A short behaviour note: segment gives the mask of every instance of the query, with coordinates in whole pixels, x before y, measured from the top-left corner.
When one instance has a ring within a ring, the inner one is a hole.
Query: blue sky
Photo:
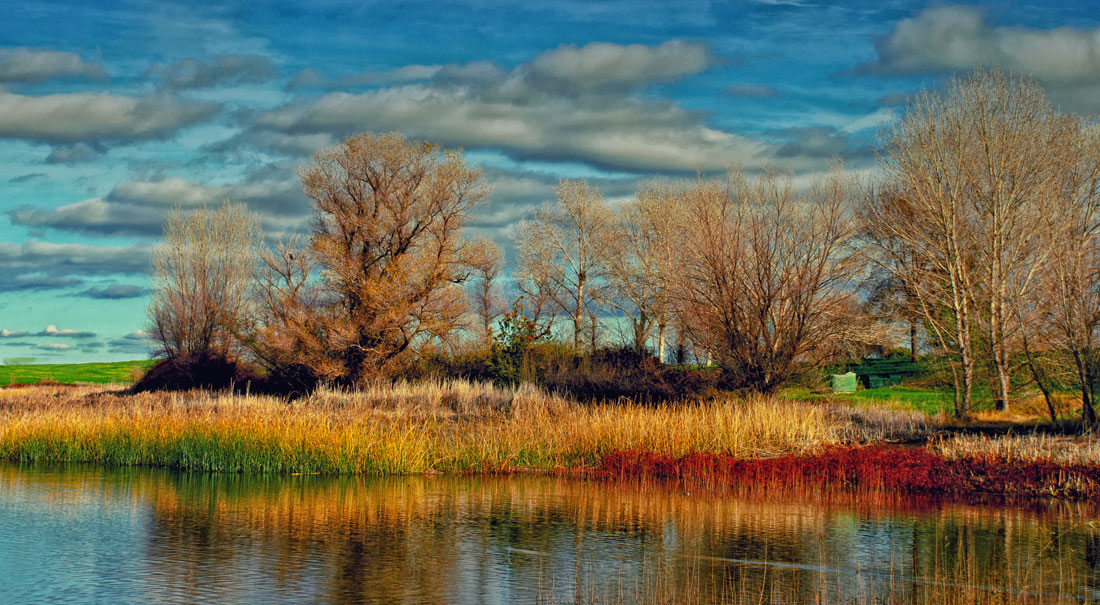
[[[551,195],[559,177],[589,177],[614,201],[629,196],[640,179],[718,171],[732,162],[751,170],[774,166],[807,183],[839,157],[847,170],[873,176],[875,133],[901,110],[908,95],[978,63],[1033,74],[1064,109],[1086,113],[1100,111],[1100,10],[1091,2],[953,4],[891,1],[599,2],[577,1],[543,3],[467,2],[311,2],[305,3],[207,2],[0,3],[5,18],[0,25],[0,359],[32,358],[41,362],[144,358],[149,257],[168,209],[239,200],[261,215],[266,232],[274,236],[306,230],[311,207],[299,190],[296,171],[318,149],[359,131],[394,131],[465,150],[496,190],[473,221],[473,230],[507,246],[511,226]]]

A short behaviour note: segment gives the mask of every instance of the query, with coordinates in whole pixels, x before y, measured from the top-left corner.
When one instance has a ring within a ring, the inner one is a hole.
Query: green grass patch
[[[820,393],[805,387],[791,387],[781,390],[780,395],[788,399],[800,401],[813,401],[836,400],[847,401],[855,405],[874,405],[894,407],[898,409],[919,411],[929,415],[935,415],[945,410],[950,410],[953,403],[953,394],[949,391],[927,390],[899,385],[869,389],[861,389],[854,393],[844,394]]]
[[[34,364],[0,365],[0,385],[49,383],[70,384],[88,383],[95,384],[120,383],[132,383],[135,377],[153,365],[158,360],[136,360],[132,361],[67,364]]]

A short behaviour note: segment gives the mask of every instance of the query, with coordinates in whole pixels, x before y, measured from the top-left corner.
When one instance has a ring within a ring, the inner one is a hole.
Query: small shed
[[[858,381],[856,373],[852,372],[842,374],[836,374],[832,375],[832,393],[856,393]]]

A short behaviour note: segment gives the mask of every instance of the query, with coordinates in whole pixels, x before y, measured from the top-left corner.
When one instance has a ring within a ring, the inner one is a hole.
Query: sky
[[[489,236],[510,251],[512,226],[552,196],[559,178],[588,178],[613,204],[628,198],[642,180],[717,172],[734,163],[750,172],[770,168],[789,173],[797,184],[811,183],[839,159],[847,171],[874,178],[876,141],[914,93],[981,64],[1033,75],[1065,111],[1100,112],[1100,10],[1090,0],[959,4],[890,1],[747,0],[740,2],[567,1],[542,3],[353,1],[345,2],[0,2],[0,220],[0,361],[73,362],[145,358],[150,259],[167,212],[234,200],[256,212],[271,239],[307,231],[311,209],[296,176],[316,151],[358,132],[396,132],[463,151],[481,169],[494,192],[471,219],[471,234]]]

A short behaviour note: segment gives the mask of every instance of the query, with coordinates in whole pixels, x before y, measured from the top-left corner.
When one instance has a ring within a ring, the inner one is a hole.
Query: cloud
[[[705,45],[673,41],[654,46],[593,43],[582,47],[564,46],[544,53],[508,71],[489,61],[444,66],[428,82],[402,84],[358,93],[332,92],[315,99],[295,102],[257,116],[249,129],[227,143],[302,156],[364,129],[379,132],[395,130],[448,146],[500,150],[516,160],[580,161],[602,168],[635,171],[671,171],[723,170],[730,161],[760,166],[772,158],[770,148],[761,142],[708,126],[705,113],[688,110],[676,103],[640,94],[653,84],[671,82],[707,68],[715,61]]]
[[[71,338],[91,338],[97,335],[93,332],[85,332],[68,329],[58,329],[56,325],[50,324],[43,330],[35,335],[37,336]]]
[[[430,79],[438,73],[442,66],[438,65],[426,65],[412,64],[393,69],[368,71],[352,74],[347,74],[331,78],[327,78],[312,68],[305,69],[296,74],[288,84],[288,89],[309,88],[323,88],[333,90],[355,88],[417,81]]]
[[[46,159],[46,162],[52,164],[73,164],[89,162],[98,158],[105,150],[102,145],[93,145],[81,142],[70,145],[56,145]]]
[[[105,80],[107,75],[103,68],[98,64],[85,61],[75,53],[45,49],[19,47],[15,48],[0,49],[0,83],[34,83],[53,78],[66,77],[80,77],[97,80]]]
[[[146,244],[127,246],[94,246],[82,244],[55,244],[32,239],[20,244],[9,242],[0,242],[0,291],[61,289],[80,285],[83,277],[91,275],[142,274],[149,270],[152,247]]]
[[[1044,29],[990,25],[982,8],[966,6],[944,6],[928,9],[911,18],[900,20],[890,34],[876,41],[877,61],[857,67],[856,74],[902,76],[944,73],[970,69],[977,64],[1016,71],[1032,75],[1045,85],[1055,99],[1080,107],[1097,107],[1099,102],[1095,93],[1100,92],[1100,28],[1086,29],[1071,27]]]
[[[867,144],[853,148],[850,134],[843,130],[828,126],[817,126],[787,129],[779,133],[789,141],[779,148],[777,155],[784,158],[801,157],[824,159],[840,158],[848,160],[859,159],[868,159],[874,156],[873,149]]]
[[[312,208],[310,200],[301,192],[301,185],[294,170],[288,166],[275,165],[252,172],[243,182],[224,185],[207,185],[177,177],[169,177],[150,180],[129,180],[120,182],[104,197],[92,198],[54,208],[26,207],[7,212],[13,224],[99,235],[124,235],[157,236],[162,234],[164,219],[172,208],[192,209],[207,206],[213,208],[225,201],[241,202],[259,215],[265,230],[275,233],[302,229]]]
[[[261,55],[247,54],[241,55],[227,54],[218,56],[209,61],[202,61],[191,58],[177,60],[167,65],[157,64],[150,68],[146,75],[160,79],[163,86],[171,90],[196,89],[249,84],[262,84],[268,82],[276,73],[269,58]]]
[[[45,173],[38,172],[32,173],[24,174],[13,177],[9,179],[8,183],[22,183],[37,179],[45,178],[47,176]]]
[[[43,345],[38,345],[36,348],[40,350],[47,351],[65,351],[73,349],[73,345],[62,343],[48,343]]]
[[[113,353],[149,356],[154,349],[155,344],[146,330],[135,330],[125,336],[107,341],[109,352]]]
[[[0,138],[18,139],[57,144],[91,143],[113,141],[124,142],[167,138],[180,129],[211,117],[220,107],[215,103],[176,100],[170,97],[133,97],[102,93],[81,93],[26,96],[0,90]]]
[[[14,331],[6,329],[0,329],[0,338],[20,338],[28,336],[28,332],[24,331]],[[15,343],[5,343],[11,345]]]
[[[82,285],[83,281],[77,277],[69,275],[54,275],[38,272],[11,275],[7,275],[0,268],[0,291],[28,291],[58,289]]]
[[[145,289],[139,285],[129,284],[121,284],[113,283],[103,287],[93,287],[79,293],[77,295],[95,299],[122,299],[139,297],[145,295]]]
[[[624,45],[596,42],[580,47],[566,45],[541,54],[519,69],[515,75],[529,85],[557,92],[577,92],[597,90],[632,90],[655,83],[668,83],[703,71],[715,60],[705,44],[672,40],[656,46],[647,46],[639,44]]]

